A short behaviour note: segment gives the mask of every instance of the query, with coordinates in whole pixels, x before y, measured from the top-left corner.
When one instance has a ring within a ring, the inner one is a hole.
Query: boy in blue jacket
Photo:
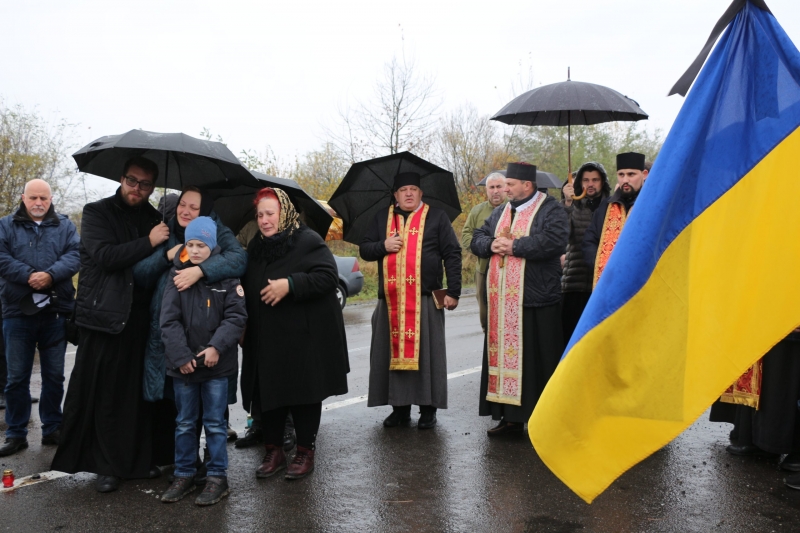
[[[178,501],[194,490],[198,448],[197,424],[201,403],[203,413],[202,420],[210,456],[206,486],[194,503],[202,506],[215,504],[230,493],[227,481],[227,431],[224,414],[227,404],[228,376],[238,374],[238,341],[244,329],[247,317],[243,290],[238,279],[227,279],[215,283],[199,282],[180,293],[173,283],[167,283],[163,299],[160,320],[167,361],[167,375],[172,376],[178,413],[175,440],[175,463],[174,482],[162,496],[161,501],[167,503]],[[217,229],[212,218],[201,216],[190,222],[185,231],[185,245],[175,256],[171,279],[179,269],[198,265],[219,251],[216,241]]]

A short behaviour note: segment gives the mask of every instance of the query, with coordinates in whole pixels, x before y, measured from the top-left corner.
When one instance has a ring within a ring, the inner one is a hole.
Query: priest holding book
[[[565,209],[552,197],[536,190],[536,166],[525,163],[509,163],[506,175],[506,190],[510,201],[504,206],[496,208],[482,226],[473,232],[471,251],[480,258],[490,258],[487,275],[488,321],[481,379],[479,414],[499,421],[498,425],[487,432],[490,437],[508,434],[521,434],[544,388],[559,362],[564,348],[561,320],[561,271],[560,258],[568,245],[569,223]]]
[[[435,427],[437,409],[447,409],[447,376],[444,309],[452,310],[457,307],[461,289],[461,247],[446,212],[425,203],[420,175],[416,173],[400,173],[394,179],[392,204],[377,213],[360,247],[360,256],[367,261],[377,261],[379,275],[378,304],[373,314],[368,403],[369,407],[391,405],[394,411],[384,420],[384,427],[393,427],[410,422],[412,404],[420,407],[419,429],[429,429]],[[447,288],[442,292],[443,271],[447,273]]]

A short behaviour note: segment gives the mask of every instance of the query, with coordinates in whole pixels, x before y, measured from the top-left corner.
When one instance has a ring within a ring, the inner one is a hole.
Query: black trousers
[[[322,407],[322,402],[318,403],[292,406],[286,406],[261,413],[265,440],[266,444],[271,444],[277,446],[282,446],[287,415],[291,413],[294,424],[298,446],[313,449],[320,424]]]
[[[4,394],[4,390],[7,383],[7,364],[5,350],[4,345],[4,341],[2,323],[2,310],[0,307],[0,394]]]
[[[562,324],[564,343],[564,347],[568,344],[591,295],[591,292],[568,292],[562,294]]]

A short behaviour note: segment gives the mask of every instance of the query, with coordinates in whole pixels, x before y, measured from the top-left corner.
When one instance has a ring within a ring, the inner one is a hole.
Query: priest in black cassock
[[[156,466],[174,462],[174,421],[176,414],[174,405],[168,399],[159,404],[145,402],[143,395],[144,355],[150,323],[149,309],[152,290],[134,283],[132,268],[134,264],[150,255],[157,246],[169,238],[169,230],[158,211],[148,203],[159,168],[147,158],[134,157],[125,164],[117,191],[113,196],[85,205],[82,216],[80,256],[81,264],[76,301],[75,322],[80,328],[80,339],[65,401],[62,430],[58,449],[53,460],[52,469],[69,473],[85,471],[99,474],[94,486],[100,493],[117,490],[121,479],[157,477],[161,472]]]
[[[488,320],[481,378],[479,414],[499,421],[498,425],[487,432],[489,436],[521,433],[550,377],[555,370],[564,349],[560,310],[561,292],[561,273],[560,256],[565,253],[569,234],[569,221],[565,210],[555,199],[536,190],[536,166],[525,163],[510,163],[507,170],[506,183],[509,203],[494,210],[483,226],[475,230],[471,244],[471,251],[479,257],[491,258],[487,274]]]
[[[446,295],[441,299],[444,309],[456,309],[461,290],[461,247],[446,213],[425,203],[418,173],[401,173],[395,177],[393,189],[394,200],[390,206],[378,212],[360,246],[360,256],[366,261],[378,261],[379,281],[378,303],[373,314],[368,403],[368,407],[391,405],[394,411],[384,421],[384,427],[393,427],[410,421],[411,405],[420,405],[419,429],[430,429],[436,424],[436,410],[447,408],[447,378],[444,312],[435,305],[432,292],[442,288],[443,266],[447,276]]]

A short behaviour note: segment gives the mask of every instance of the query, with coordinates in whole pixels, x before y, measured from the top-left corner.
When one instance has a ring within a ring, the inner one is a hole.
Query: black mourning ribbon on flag
[[[734,18],[745,6],[748,1],[758,8],[771,14],[771,12],[763,0],[734,0],[716,24],[709,37],[705,45],[695,60],[672,88],[668,95],[679,94],[685,97],[687,93],[700,71],[716,41],[721,34]]]

